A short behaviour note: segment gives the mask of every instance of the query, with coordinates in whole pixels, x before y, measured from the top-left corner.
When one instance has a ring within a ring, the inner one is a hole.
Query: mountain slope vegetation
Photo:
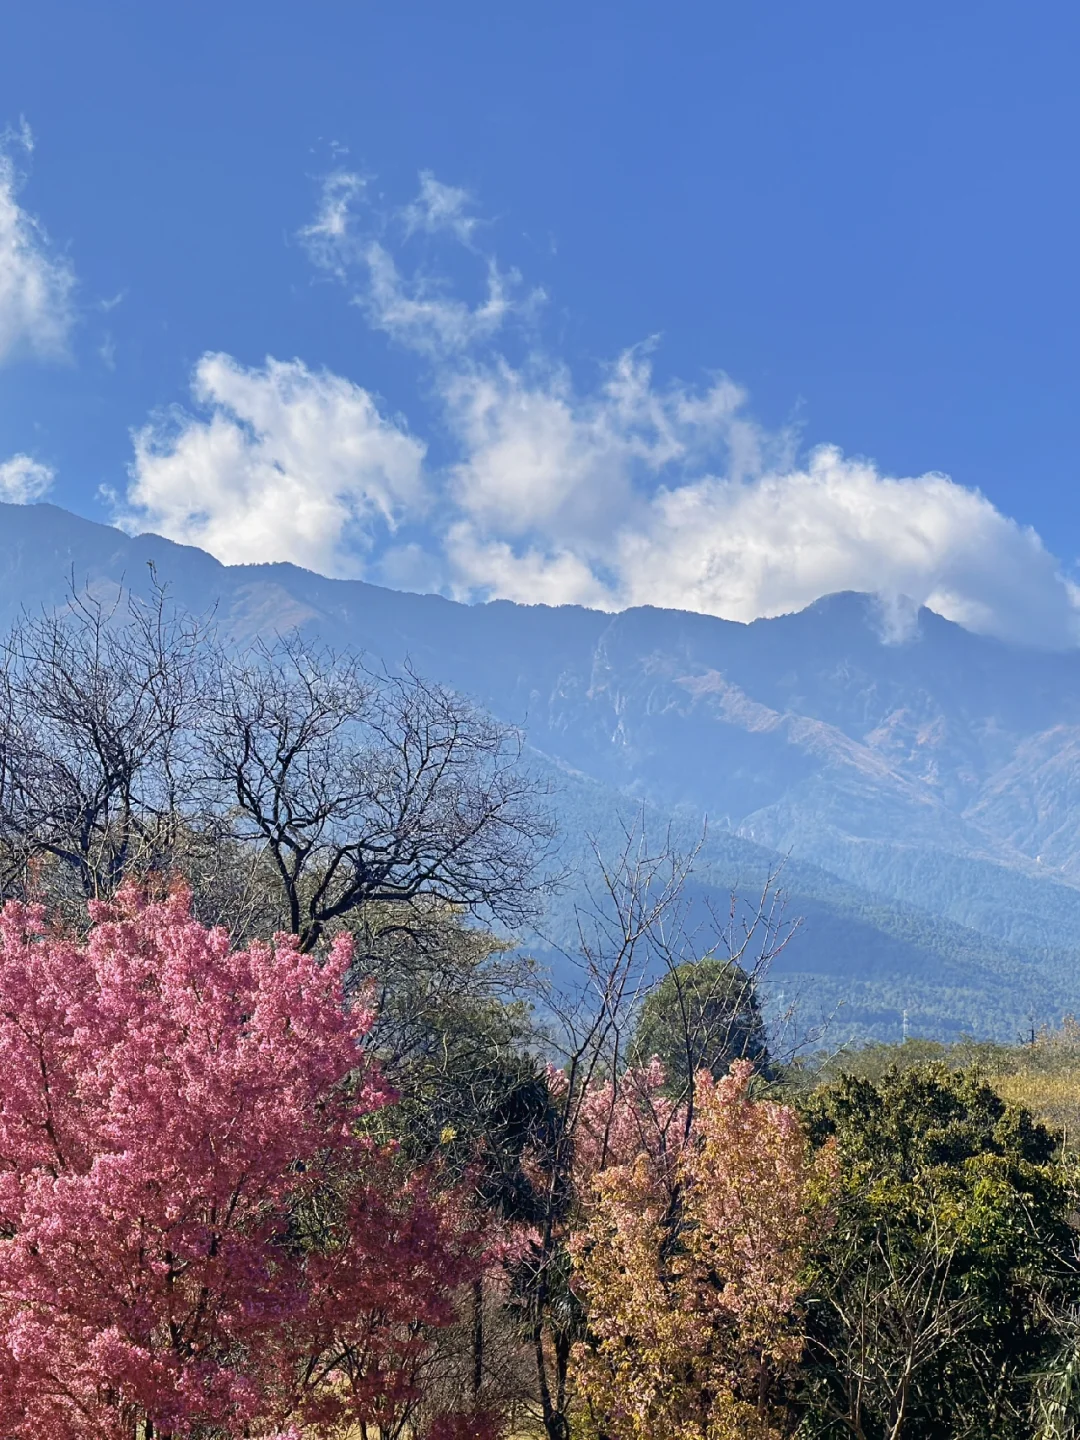
[[[780,867],[790,915],[804,922],[774,968],[774,1006],[798,996],[807,1014],[834,1015],[835,1033],[896,1039],[903,1028],[948,1039],[965,1032],[1007,1038],[1080,1007],[1080,654],[1017,648],[973,634],[925,610],[899,616],[868,596],[830,596],[798,614],[746,624],[647,608],[611,615],[570,606],[461,605],[438,596],[395,592],[358,581],[327,579],[285,564],[225,567],[201,551],[152,536],[131,537],[47,505],[0,507],[0,624],[9,624],[22,609],[62,604],[69,583],[105,595],[122,585],[141,593],[156,573],[183,606],[201,612],[214,605],[221,630],[236,643],[297,628],[392,670],[409,661],[419,673],[452,686],[526,732],[531,763],[551,782],[569,870],[580,877],[590,843],[609,848],[640,814],[652,831],[669,826],[689,846],[707,829],[695,883],[701,906],[725,906],[731,888],[749,895]],[[543,936],[531,937],[543,960],[556,967],[582,894],[572,887],[554,899]]]

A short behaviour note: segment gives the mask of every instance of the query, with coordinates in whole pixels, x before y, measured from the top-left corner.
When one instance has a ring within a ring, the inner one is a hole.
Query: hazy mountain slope
[[[1069,950],[1008,945],[973,929],[857,887],[803,859],[788,856],[780,873],[789,917],[803,923],[773,968],[770,1004],[775,1015],[797,999],[801,1026],[814,1026],[831,1017],[832,1037],[899,1036],[905,1011],[910,1033],[954,1037],[964,1033],[1013,1037],[1035,1023],[1073,1011],[1080,1003],[1080,960]],[[556,767],[559,805],[575,869],[586,874],[587,846],[574,850],[574,839],[588,830],[605,854],[617,851],[625,825],[643,816],[651,834],[672,825],[677,842],[689,845],[700,837],[690,818],[678,815],[674,821],[649,803],[640,809],[590,778]],[[724,914],[732,890],[753,899],[782,857],[730,832],[709,832],[702,847],[695,879],[692,914],[708,932],[709,912]],[[554,900],[542,931],[545,939],[572,951],[580,890],[571,889]],[[539,954],[558,971],[562,964],[551,945],[539,945]]]
[[[420,671],[453,685],[510,721],[524,725],[541,765],[557,776],[568,846],[589,829],[612,837],[626,805],[646,801],[657,825],[675,813],[690,835],[710,815],[707,891],[750,883],[790,852],[784,881],[807,925],[783,960],[784,988],[800,983],[826,1008],[844,998],[848,1025],[872,1033],[894,1033],[906,1008],[913,1028],[1004,1033],[1080,1004],[1080,969],[1069,953],[1080,946],[1080,868],[1072,824],[1080,785],[1080,656],[1019,649],[971,634],[925,611],[910,617],[903,637],[867,596],[835,595],[796,615],[742,625],[693,614],[641,609],[614,616],[573,607],[469,606],[311,574],[288,565],[224,567],[202,552],[151,536],[132,538],[49,506],[0,507],[0,624],[25,605],[57,604],[70,574],[78,585],[147,587],[150,561],[183,603],[198,610],[215,603],[223,627],[237,638],[299,625],[395,666],[409,656]]]

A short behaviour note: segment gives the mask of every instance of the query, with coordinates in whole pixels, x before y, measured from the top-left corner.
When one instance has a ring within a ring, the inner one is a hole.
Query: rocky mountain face
[[[0,624],[24,605],[57,604],[69,576],[80,586],[146,586],[150,561],[185,606],[217,605],[222,626],[240,641],[262,632],[302,626],[394,666],[409,658],[420,672],[452,685],[525,730],[531,746],[565,781],[564,830],[603,829],[600,816],[640,802],[691,827],[709,816],[708,857],[716,887],[738,883],[787,855],[786,882],[804,911],[818,918],[787,968],[827,1001],[845,1001],[848,1027],[858,1033],[893,1034],[905,1009],[925,1028],[1008,1031],[1080,1001],[1080,654],[1023,649],[970,633],[925,610],[901,615],[860,594],[829,596],[801,613],[744,625],[686,613],[641,608],[612,616],[575,607],[474,606],[320,577],[287,565],[224,567],[203,553],[150,536],[132,538],[49,506],[0,506]]]

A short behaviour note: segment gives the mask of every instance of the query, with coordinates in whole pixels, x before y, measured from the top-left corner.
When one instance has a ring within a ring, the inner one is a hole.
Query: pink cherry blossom
[[[362,1121],[391,1097],[361,1045],[371,1016],[345,1004],[343,986],[350,948],[340,940],[323,962],[302,953],[292,936],[231,950],[227,934],[195,923],[184,894],[147,904],[130,888],[111,903],[92,906],[93,929],[84,943],[57,932],[41,909],[11,902],[0,913],[0,1433],[15,1440],[129,1440],[150,1424],[155,1437],[184,1436],[203,1425],[227,1435],[319,1433],[308,1428],[389,1417],[409,1401],[427,1330],[453,1318],[452,1290],[474,1272],[472,1240],[420,1176],[403,1181],[397,1158],[365,1137]]]

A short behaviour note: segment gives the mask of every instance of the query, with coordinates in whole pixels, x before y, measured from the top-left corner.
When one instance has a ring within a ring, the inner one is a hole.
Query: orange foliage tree
[[[663,1077],[657,1066],[630,1075],[609,1091],[608,1161],[585,1179],[588,1218],[574,1246],[575,1286],[589,1313],[589,1338],[575,1348],[573,1363],[584,1431],[605,1440],[718,1440],[779,1435],[786,1429],[785,1385],[802,1352],[798,1282],[807,1245],[824,1220],[830,1155],[814,1155],[795,1113],[785,1106],[749,1098],[752,1065],[738,1061],[720,1081],[703,1072],[697,1077],[692,1107],[670,1107],[658,1093]],[[635,1129],[653,1142],[624,1147],[617,1140]]]

